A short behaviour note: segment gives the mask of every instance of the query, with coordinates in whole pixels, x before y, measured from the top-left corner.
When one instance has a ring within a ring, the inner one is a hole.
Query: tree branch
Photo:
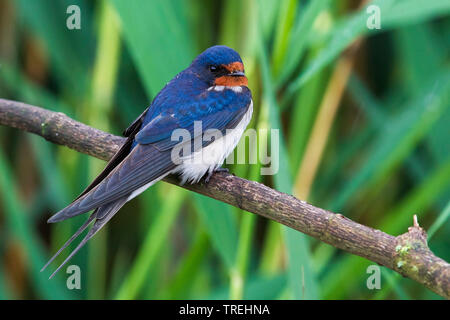
[[[250,181],[225,173],[221,172],[213,175],[208,184],[183,185],[182,187],[199,193],[273,220],[304,233],[345,251],[360,256],[391,269],[422,284],[443,297],[450,299],[450,264],[434,255],[428,248],[425,231],[419,226],[416,219],[414,224],[406,233],[396,237],[357,223],[341,215],[313,206],[290,195],[277,191],[257,182]],[[19,102],[0,99],[0,124],[34,133],[43,137],[51,142],[67,146],[77,151],[105,160],[110,159],[119,148],[124,139],[93,128],[72,119],[61,113],[54,112]],[[176,177],[168,177],[164,181],[178,185]]]

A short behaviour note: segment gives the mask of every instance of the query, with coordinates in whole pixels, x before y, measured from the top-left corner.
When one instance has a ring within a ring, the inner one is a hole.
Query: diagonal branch
[[[408,232],[396,237],[357,223],[341,215],[313,206],[290,195],[277,191],[257,182],[250,181],[222,172],[214,174],[208,184],[183,185],[183,187],[251,212],[276,221],[350,253],[363,257],[393,270],[420,283],[441,296],[450,299],[450,264],[434,255],[428,248],[425,231],[415,222]],[[63,114],[50,111],[34,106],[14,101],[0,99],[0,124],[34,133],[54,143],[61,144],[80,152],[105,160],[110,159],[119,148],[124,139],[93,128],[72,119]],[[168,177],[165,181],[177,185],[176,177]]]

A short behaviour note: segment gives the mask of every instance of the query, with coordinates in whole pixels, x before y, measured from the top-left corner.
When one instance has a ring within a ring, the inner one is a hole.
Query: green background
[[[242,56],[253,94],[255,111],[250,128],[280,128],[280,170],[275,176],[260,176],[260,165],[234,165],[229,169],[237,175],[261,182],[281,191],[297,194],[294,187],[305,185],[299,168],[317,166],[310,189],[302,198],[317,206],[341,213],[358,222],[397,235],[405,232],[417,213],[420,225],[429,231],[429,246],[437,256],[450,260],[450,69],[450,2],[445,0],[380,0],[371,2],[381,9],[381,30],[369,30],[365,24],[370,15],[359,1],[316,0],[312,1],[276,0],[187,1],[181,0],[145,1],[8,0],[0,2],[0,97],[22,101],[66,114],[90,125],[118,135],[145,109],[164,84],[209,46],[223,44],[236,49]],[[0,299],[229,299],[434,299],[439,297],[423,287],[385,268],[381,268],[381,290],[369,290],[366,285],[368,267],[374,263],[341,251],[275,223],[216,201],[164,183],[159,183],[124,207],[117,215],[70,263],[81,266],[81,290],[69,290],[66,286],[67,275],[63,269],[52,281],[46,280],[56,263],[43,273],[38,272],[45,262],[86,218],[81,216],[55,225],[46,225],[46,219],[69,203],[103,167],[103,162],[50,143],[39,137],[6,127],[0,127]],[[76,3],[81,11],[81,31],[66,28],[67,7]],[[318,159],[308,157],[308,146],[319,146],[321,141],[326,144]],[[361,42],[354,55],[344,55],[345,49],[357,40]],[[353,64],[348,77],[341,71],[343,60]],[[331,102],[338,107],[336,114],[326,111]],[[324,136],[312,135],[313,128]],[[55,262],[61,262],[67,252]]]

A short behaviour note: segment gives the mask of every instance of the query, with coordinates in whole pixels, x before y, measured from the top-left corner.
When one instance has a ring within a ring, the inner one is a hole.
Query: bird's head
[[[191,64],[191,69],[193,72],[210,86],[218,85],[223,86],[247,86],[248,82],[244,72],[244,67],[241,59],[238,53],[234,50],[226,46],[218,45],[209,48],[199,55]]]

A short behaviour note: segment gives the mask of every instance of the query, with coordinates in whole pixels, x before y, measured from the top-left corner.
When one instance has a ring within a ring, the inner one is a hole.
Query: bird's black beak
[[[231,73],[230,76],[238,77],[243,76],[245,76],[245,73],[241,71],[235,71]]]

